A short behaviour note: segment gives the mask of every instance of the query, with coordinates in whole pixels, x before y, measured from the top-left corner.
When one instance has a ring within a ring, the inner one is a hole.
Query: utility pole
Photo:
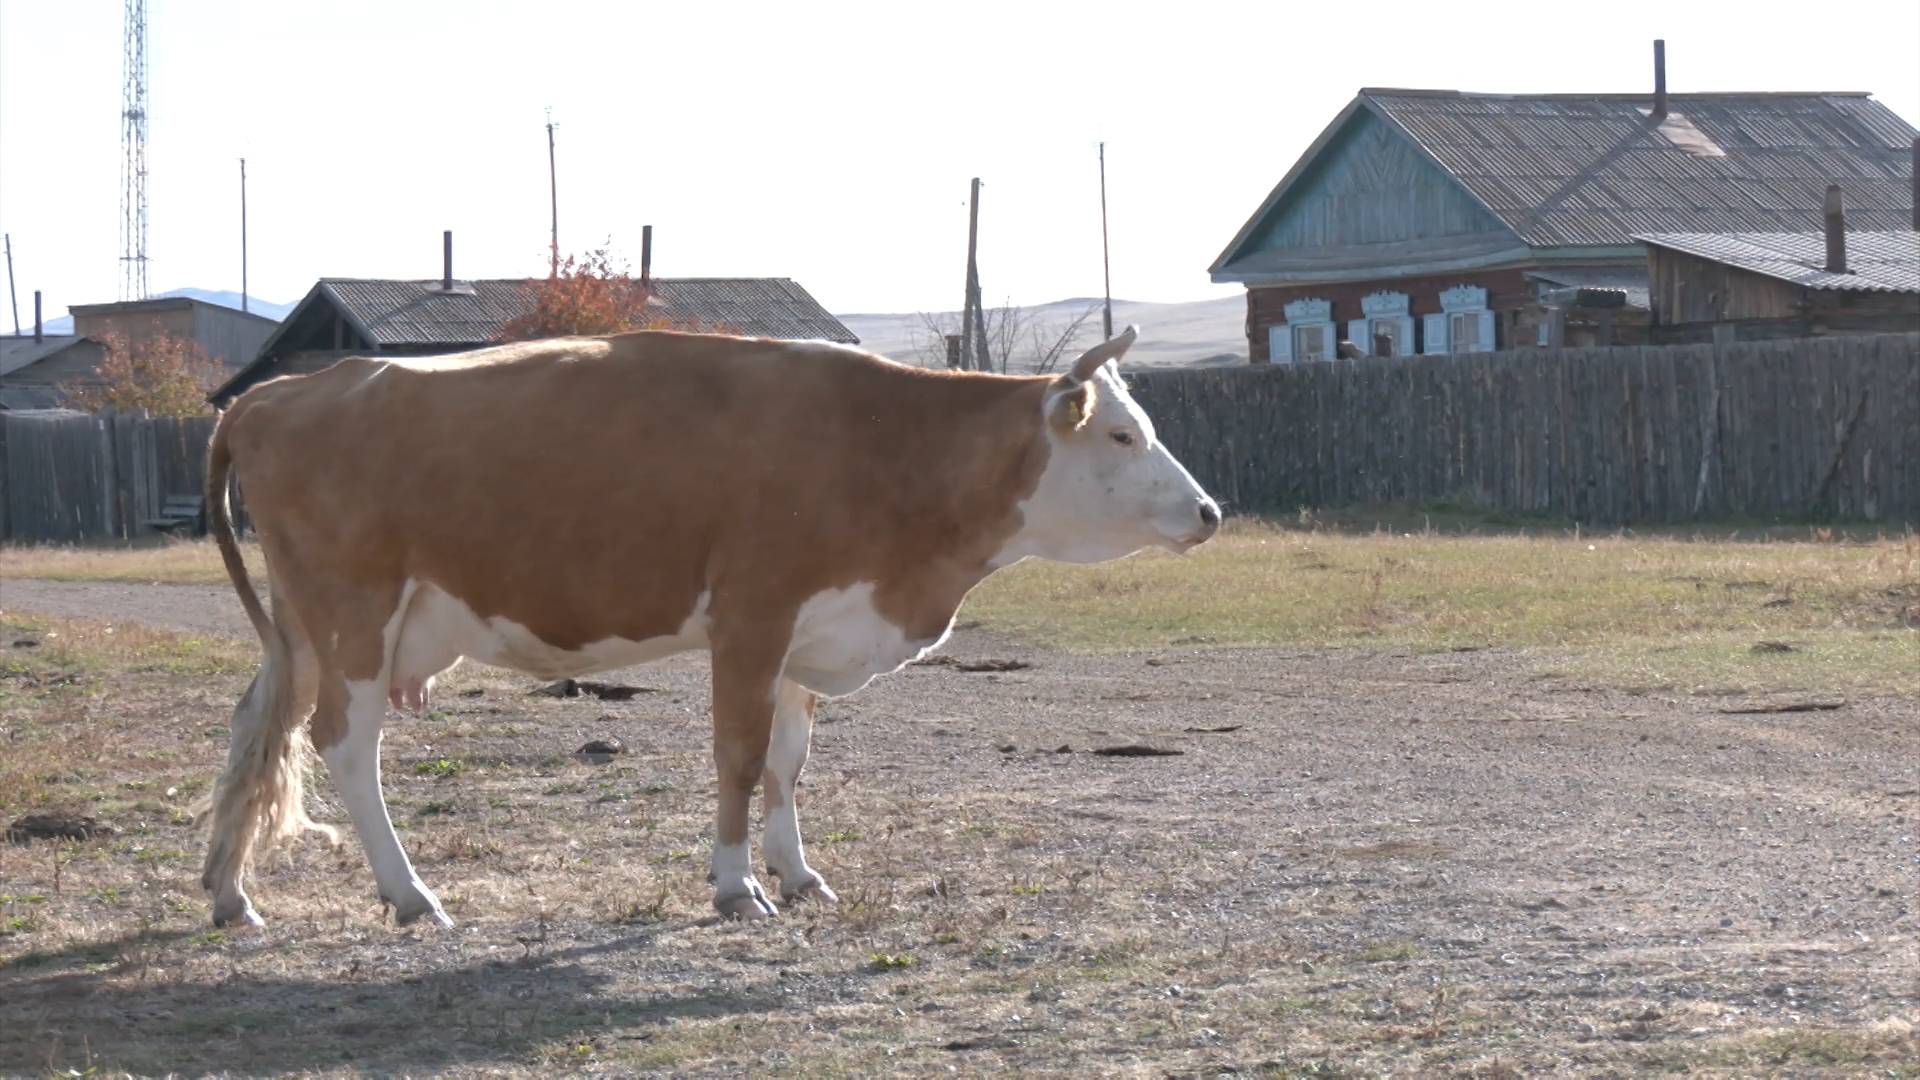
[[[10,234],[5,234],[5,252],[7,267],[10,300],[16,337],[20,336],[21,332],[15,288],[13,265],[11,250]]]
[[[551,119],[551,107],[547,111],[547,119],[546,128],[549,146],[551,212],[552,216],[550,249],[551,253],[550,268],[550,276],[557,278],[558,264],[557,219],[557,175],[554,134],[556,126]]]
[[[1101,220],[1103,255],[1103,294],[1104,298],[1103,319],[1103,341],[1113,338],[1113,324],[1110,279],[1110,267],[1108,250],[1107,209],[1104,157],[1104,140],[1099,145],[1101,214]]]
[[[976,344],[975,335],[975,321],[978,314],[979,290],[977,267],[977,241],[978,203],[981,181],[976,176],[972,179],[969,209],[969,225],[965,293],[962,315],[960,362],[962,368],[975,367]],[[985,341],[979,341],[977,348],[984,349]],[[982,330],[980,337],[985,338]]]
[[[979,177],[973,177],[973,193],[966,212],[966,309],[960,313],[960,366],[972,365],[974,371],[993,371],[993,358],[987,349],[987,314],[979,299]]]
[[[247,251],[247,203],[246,180],[246,162],[243,156],[239,159],[240,175],[241,242],[242,250],[242,286],[241,295],[243,312],[249,312],[248,272]]]

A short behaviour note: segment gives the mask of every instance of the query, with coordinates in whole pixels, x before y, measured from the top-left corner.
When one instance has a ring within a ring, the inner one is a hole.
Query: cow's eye
[[[1111,437],[1114,442],[1122,446],[1132,446],[1134,443],[1134,438],[1131,433],[1124,431],[1115,431],[1111,433]]]

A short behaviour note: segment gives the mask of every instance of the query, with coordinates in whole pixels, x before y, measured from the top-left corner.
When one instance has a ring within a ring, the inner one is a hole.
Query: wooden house
[[[1820,232],[1652,233],[1637,237],[1646,244],[1653,316],[1652,341],[1663,343],[1722,342],[1851,333],[1920,331],[1920,211],[1916,211],[1916,229],[1852,231],[1847,228],[1838,187],[1829,191],[1827,223]]]
[[[1900,229],[1909,221],[1915,128],[1865,93],[1760,93],[1666,94],[1656,51],[1655,94],[1520,95],[1366,88],[1340,112],[1249,218],[1210,268],[1212,280],[1246,285],[1249,358],[1256,364],[1333,358],[1344,338],[1368,352],[1397,354],[1461,352],[1552,343],[1554,310],[1597,301],[1614,313],[1585,319],[1576,312],[1571,326],[1606,329],[1614,344],[1646,339],[1646,254],[1635,234],[1810,230],[1820,225],[1820,194],[1830,182],[1847,186],[1857,228]]]
[[[318,371],[347,356],[445,354],[498,343],[505,323],[528,310],[534,279],[454,279],[449,236],[441,279],[429,280],[322,278],[286,317],[277,333],[262,345],[253,360],[209,397],[221,409],[247,388],[267,378]],[[643,261],[642,275],[652,293],[649,302],[670,318],[726,327],[746,335],[790,339],[818,339],[854,344],[859,340],[796,282],[783,278],[654,278]]]
[[[64,399],[63,386],[98,382],[98,366],[105,357],[104,340],[116,335],[135,342],[163,334],[192,342],[221,365],[229,377],[242,369],[279,327],[275,320],[191,297],[175,296],[144,300],[72,306],[69,310],[74,321],[72,334],[51,335],[42,333],[36,316],[36,334],[0,339],[0,407],[18,409],[54,407]]]

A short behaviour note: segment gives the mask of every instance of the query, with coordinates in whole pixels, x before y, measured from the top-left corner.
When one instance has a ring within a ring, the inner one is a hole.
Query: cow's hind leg
[[[782,903],[809,897],[831,902],[838,899],[817,872],[807,864],[798,821],[795,795],[799,776],[808,758],[812,723],[817,696],[797,683],[783,679],[776,696],[771,737],[762,779],[763,799],[763,856],[771,872],[779,877]]]
[[[211,895],[215,926],[260,926],[262,922],[244,889],[244,878],[257,849],[307,829],[337,840],[332,830],[309,820],[304,809],[304,780],[310,755],[304,724],[315,703],[315,659],[298,619],[276,591],[273,605],[274,633],[267,645],[262,665],[233,713],[227,767],[198,815],[210,824],[209,848],[201,882]]]
[[[382,899],[394,908],[396,921],[403,926],[426,915],[445,928],[452,925],[434,894],[419,880],[393,828],[380,786],[380,743],[388,696],[385,680],[349,681],[336,677],[323,678],[314,723],[315,732],[336,736],[322,743],[319,750],[365,849]]]
[[[783,649],[774,651],[767,642],[716,643],[713,649],[714,752],[718,792],[711,877],[714,884],[714,906],[723,916],[753,919],[773,916],[779,912],[753,874],[748,821],[752,789],[765,770]]]

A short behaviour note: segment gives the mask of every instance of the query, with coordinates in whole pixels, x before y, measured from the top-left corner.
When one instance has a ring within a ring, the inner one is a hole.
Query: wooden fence
[[[1455,503],[1601,525],[1705,519],[1920,521],[1920,333],[1707,345],[1549,350],[1133,374],[1129,381],[1169,447],[1209,490],[1239,511],[1281,512],[1390,501]],[[77,542],[137,538],[168,495],[200,493],[213,420],[0,412],[0,536],[18,542]]]
[[[153,534],[142,522],[158,515],[168,495],[200,495],[204,482],[207,448],[214,422],[213,416],[178,419],[149,417],[144,414],[93,415],[64,411],[0,413],[0,536],[15,542],[92,542],[131,539]]]
[[[1128,379],[1166,444],[1210,491],[1238,510],[1277,512],[1391,501],[1450,502],[1597,525],[1713,519],[1920,521],[1920,333],[1728,344],[1549,350],[1136,374]]]

